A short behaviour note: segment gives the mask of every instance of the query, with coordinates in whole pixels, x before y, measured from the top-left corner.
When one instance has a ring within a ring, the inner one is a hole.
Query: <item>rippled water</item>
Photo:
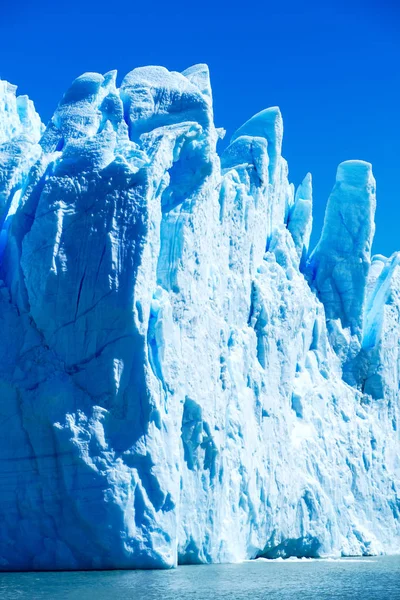
[[[260,560],[231,565],[183,566],[171,571],[123,571],[36,573],[4,573],[0,575],[0,600],[35,600],[48,599],[89,600],[178,600],[182,599],[205,600],[221,599],[238,600],[330,600],[334,599],[347,600],[400,600],[400,557],[375,557],[373,558],[329,560],[302,560],[268,561]]]

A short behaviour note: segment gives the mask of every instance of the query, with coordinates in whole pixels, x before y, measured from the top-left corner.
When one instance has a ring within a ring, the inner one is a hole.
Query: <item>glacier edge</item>
[[[196,65],[179,74],[160,67],[139,67],[126,75],[118,89],[115,72],[83,74],[71,85],[45,129],[29,99],[16,96],[14,87],[0,80],[0,167],[1,255],[0,318],[3,341],[0,352],[0,478],[0,570],[52,569],[169,568],[178,564],[237,561],[255,557],[352,555],[400,552],[400,463],[399,414],[400,276],[399,255],[371,257],[376,197],[372,166],[362,161],[347,161],[339,166],[318,245],[309,249],[312,220],[312,179],[308,173],[297,191],[289,181],[287,164],[282,155],[283,121],[278,107],[259,112],[237,130],[220,156],[215,149],[222,132],[214,126],[211,85],[207,65]]]

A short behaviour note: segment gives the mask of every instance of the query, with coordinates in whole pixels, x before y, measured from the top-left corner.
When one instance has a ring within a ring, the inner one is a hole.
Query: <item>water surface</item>
[[[329,560],[303,560],[251,561],[240,564],[200,566],[183,566],[171,571],[120,571],[33,573],[0,573],[0,600],[54,600],[58,599],[73,600],[202,600],[227,599],[231,600],[348,600],[400,600],[400,556]]]

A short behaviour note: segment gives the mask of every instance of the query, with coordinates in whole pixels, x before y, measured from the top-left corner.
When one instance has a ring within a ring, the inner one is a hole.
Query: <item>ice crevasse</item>
[[[0,333],[0,569],[170,568],[178,564],[235,561],[257,557],[364,555],[400,552],[400,442],[399,435],[400,255],[370,257],[374,232],[375,184],[370,163],[352,160],[339,165],[320,239],[314,250],[309,245],[312,222],[312,182],[309,173],[297,190],[288,180],[288,166],[282,155],[283,121],[278,107],[263,110],[240,127],[220,156],[215,148],[224,131],[214,127],[209,73],[206,65],[196,65],[179,74],[157,66],[133,69],[116,87],[116,73],[86,73],[74,81],[45,128],[29,99],[16,96],[15,86],[0,81]]]

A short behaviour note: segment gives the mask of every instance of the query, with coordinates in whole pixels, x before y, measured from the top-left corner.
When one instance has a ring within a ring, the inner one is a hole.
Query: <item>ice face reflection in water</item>
[[[218,599],[241,600],[335,600],[400,600],[400,557],[377,557],[357,559],[319,560],[255,561],[230,565],[188,566],[169,571],[120,571],[41,573],[0,573],[0,600],[39,600],[43,599],[90,600],[209,600]]]

